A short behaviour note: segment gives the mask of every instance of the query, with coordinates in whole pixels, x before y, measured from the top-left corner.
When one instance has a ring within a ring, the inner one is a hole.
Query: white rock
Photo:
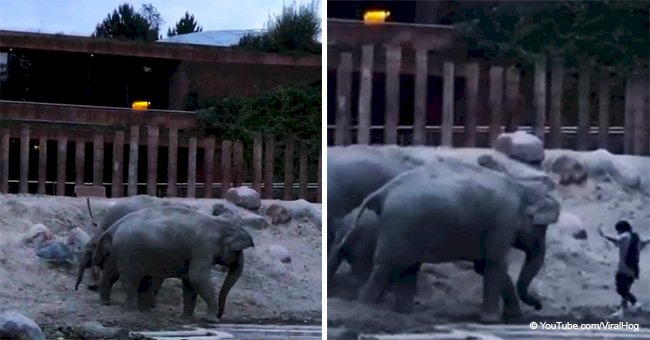
[[[225,199],[239,206],[252,210],[256,210],[260,208],[261,204],[261,198],[259,193],[252,189],[247,187],[236,187],[228,190],[225,196]]]
[[[504,133],[498,136],[494,146],[494,149],[505,154],[509,157],[528,163],[537,163],[543,161],[544,157],[544,146],[542,141],[534,135],[521,131],[517,131],[512,133]]]
[[[0,337],[4,338],[13,339],[44,340],[45,340],[44,334],[38,324],[33,321],[22,314],[14,311],[6,311],[0,315]]]
[[[86,245],[90,239],[90,237],[85,231],[78,227],[75,227],[70,231],[66,241],[66,245],[68,245],[75,254],[80,254],[84,249]]]
[[[278,245],[271,245],[267,248],[270,254],[273,259],[281,261],[283,263],[290,263],[291,261],[291,257],[289,252],[285,247]]]

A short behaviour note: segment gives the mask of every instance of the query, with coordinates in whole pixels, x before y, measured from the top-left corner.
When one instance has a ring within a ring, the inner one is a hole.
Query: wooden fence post
[[[444,62],[443,69],[443,107],[441,131],[441,145],[451,147],[453,146],[453,132],[454,110],[454,62]]]
[[[359,97],[358,110],[357,141],[358,144],[370,144],[371,109],[372,87],[372,78],[374,58],[374,45],[365,45],[362,47],[361,68],[361,73]]]
[[[204,165],[205,176],[204,191],[204,198],[212,198],[212,189],[214,181],[213,177],[214,175],[214,169],[215,139],[212,137],[207,137],[203,139],[204,153],[205,164]]]
[[[75,143],[75,185],[83,185],[85,182],[85,149],[86,139],[77,139]]]
[[[505,87],[507,120],[506,125],[506,131],[511,132],[517,131],[520,123],[520,102],[521,98],[519,89],[520,85],[520,70],[512,65],[506,71],[506,82]]]
[[[123,165],[124,141],[125,135],[124,131],[116,131],[114,137],[113,141],[112,180],[111,197],[114,198],[123,196]]]
[[[177,181],[178,151],[178,129],[172,126],[169,130],[169,139],[168,158],[168,162],[167,197],[177,197]]]
[[[284,156],[284,200],[293,200],[293,194],[294,172],[294,140],[293,136],[287,136],[286,140]]]
[[[610,120],[609,114],[610,98],[610,80],[609,73],[603,70],[600,73],[598,97],[599,107],[599,136],[598,141],[599,148],[608,149]]]
[[[24,194],[28,193],[28,178],[29,156],[29,148],[30,134],[30,130],[28,126],[24,126],[21,130],[20,147],[20,162],[19,185],[19,192]]]
[[[188,145],[188,175],[187,186],[188,184],[187,193],[187,198],[196,198],[196,172],[197,150],[197,137],[190,137]]]
[[[254,139],[253,154],[253,189],[258,193],[262,194],[261,186],[263,175],[262,177],[263,169],[263,140],[261,135],[256,135]]]
[[[336,110],[336,120],[335,141],[335,145],[346,145],[350,143],[350,104],[351,99],[352,55],[351,53],[341,53],[339,64],[337,68]]]
[[[550,132],[549,136],[551,148],[561,148],[562,144],[562,116],[564,77],[563,60],[560,58],[553,58],[551,66],[551,82],[550,95],[551,93],[550,103],[549,118]]]
[[[308,198],[307,197],[308,172],[308,149],[306,143],[300,143],[299,174],[299,198],[304,199]]]
[[[322,152],[319,153],[318,166],[318,185],[317,198],[317,202],[320,203],[322,202]]]
[[[104,139],[103,135],[98,133],[94,135],[93,147],[94,157],[94,167],[93,184],[97,186],[103,185],[104,148]]]
[[[58,167],[57,172],[57,187],[56,191],[58,196],[65,196],[66,167],[67,159],[67,137],[61,133],[58,139],[57,144],[58,153],[57,158],[57,163]]]
[[[47,179],[46,175],[47,167],[47,138],[42,136],[39,140],[39,151],[38,155],[39,159],[38,174],[38,185],[37,192],[42,195],[46,194],[46,183]]]
[[[1,164],[0,173],[0,193],[9,193],[8,180],[9,164],[9,157],[10,129],[1,129],[2,134],[0,140],[0,166]]]
[[[546,104],[547,100],[546,91],[547,87],[546,83],[547,73],[547,61],[545,57],[539,57],[535,63],[534,98],[534,105],[536,113],[535,134],[543,143],[545,140],[546,114]]]
[[[581,65],[579,73],[578,96],[578,121],[577,150],[586,150],[589,148],[590,112],[590,97],[591,69],[590,65],[585,62]]]
[[[465,146],[470,147],[476,147],[477,122],[478,108],[479,88],[480,68],[478,63],[473,62],[467,64],[465,68],[466,87],[465,94],[467,98],[465,121]]]
[[[9,193],[8,181],[9,169],[9,157],[10,129],[1,129],[2,135],[0,141],[0,161],[1,166],[0,171],[0,192],[5,193]]]
[[[633,84],[634,88],[633,108],[634,124],[634,132],[633,151],[635,155],[644,155],[646,152],[646,147],[648,143],[648,137],[646,128],[647,118],[650,110],[645,105],[645,98],[648,93],[648,80],[645,74],[641,73],[634,76]]]
[[[222,176],[221,197],[224,198],[227,192],[231,187],[232,179],[232,141],[224,140],[226,141],[222,141],[222,145],[221,149],[222,153],[221,163],[222,167]]]
[[[233,167],[234,171],[233,178],[233,186],[237,187],[241,186],[244,181],[243,170],[243,143],[240,141],[233,141]]]
[[[504,71],[502,67],[492,66],[489,70],[489,97],[491,117],[490,124],[490,142],[492,146],[502,130],[503,118],[503,81]]]
[[[413,136],[412,145],[426,145],[426,109],[428,78],[428,50],[420,48],[416,49],[415,72],[414,110]]]
[[[400,92],[400,75],[402,52],[400,45],[386,45],[386,72],[385,89],[386,93],[385,102],[385,119],[384,140],[384,144],[397,144],[397,129],[399,118]]]
[[[130,129],[130,146],[129,157],[128,180],[128,196],[133,196],[137,195],[138,165],[139,139],[139,125],[132,125]]]
[[[147,157],[147,161],[148,165],[147,170],[147,194],[153,196],[157,196],[157,181],[158,159],[159,130],[158,126],[148,126]]]
[[[265,161],[264,168],[264,193],[263,197],[267,199],[273,199],[274,187],[273,189],[274,181],[274,157],[275,159],[274,150],[274,135],[266,135],[265,151],[264,160]]]

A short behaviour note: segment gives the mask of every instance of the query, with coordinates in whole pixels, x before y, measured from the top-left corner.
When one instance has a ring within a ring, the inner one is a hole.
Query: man
[[[630,309],[634,311],[640,308],[636,298],[630,291],[631,285],[639,276],[639,260],[641,250],[650,243],[650,239],[642,241],[637,233],[633,231],[631,225],[626,220],[621,220],[614,225],[618,235],[614,236],[606,235],[599,227],[599,234],[616,245],[619,249],[619,263],[615,279],[617,292],[621,297],[621,305],[619,310],[612,315],[618,317],[623,316],[624,310],[628,309],[628,303],[631,303]]]

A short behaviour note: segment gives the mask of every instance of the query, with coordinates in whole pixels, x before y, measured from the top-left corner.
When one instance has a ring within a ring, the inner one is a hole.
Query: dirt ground
[[[55,265],[36,257],[34,249],[25,247],[21,241],[32,225],[42,223],[58,236],[64,237],[73,226],[80,226],[92,236],[94,231],[88,215],[85,198],[53,197],[33,195],[0,195],[0,311],[15,310],[36,321],[43,329],[48,339],[60,336],[70,339],[75,337],[75,328],[93,320],[104,326],[138,330],[155,330],[181,324],[187,324],[188,320],[182,318],[182,297],[180,279],[166,279],[160,293],[156,309],[149,313],[129,312],[124,309],[124,295],[118,281],[110,306],[100,305],[98,293],[85,288],[91,281],[88,271],[78,292],[74,290],[76,267]],[[294,217],[289,223],[271,226],[261,230],[248,227],[257,247],[246,250],[246,266],[239,281],[229,293],[223,323],[321,324],[321,243],[320,206],[301,201],[264,201],[261,211],[273,203],[284,204]],[[287,249],[291,257],[291,263],[284,263],[270,254],[270,245],[280,245]],[[208,212],[216,200],[174,199]],[[108,199],[91,199],[96,220],[108,206],[117,200]],[[193,322],[199,322],[206,310],[205,304],[200,298]],[[217,290],[226,274],[213,269],[213,279]]]
[[[620,301],[615,289],[614,276],[618,259],[618,250],[598,235],[598,227],[602,227],[608,234],[615,234],[613,227],[617,220],[624,218],[628,220],[643,239],[650,239],[650,196],[637,190],[626,189],[613,181],[599,181],[591,179],[584,184],[558,188],[557,195],[563,205],[559,222],[550,226],[547,236],[547,251],[545,264],[529,289],[540,297],[544,306],[540,312],[522,304],[526,319],[519,321],[526,324],[531,321],[598,322],[609,320],[609,316],[617,307]],[[474,273],[471,264],[462,262],[436,265],[424,265],[419,278],[415,311],[409,314],[400,314],[391,311],[393,296],[389,293],[382,303],[373,306],[360,304],[348,295],[341,296],[339,292],[328,292],[328,335],[333,339],[335,333],[342,339],[356,338],[357,333],[408,332],[429,331],[437,324],[453,322],[477,322],[482,292],[482,281],[480,276]],[[626,317],[624,321],[640,323],[642,327],[650,327],[650,247],[646,247],[641,256],[640,280],[634,283],[632,290],[644,307],[642,312]],[[523,252],[512,249],[509,274],[515,281],[523,261]],[[573,233],[583,228],[587,234],[587,239],[574,239]],[[646,162],[638,169],[650,169],[650,157],[639,162]],[[345,282],[347,266],[343,265],[340,271],[341,279]]]

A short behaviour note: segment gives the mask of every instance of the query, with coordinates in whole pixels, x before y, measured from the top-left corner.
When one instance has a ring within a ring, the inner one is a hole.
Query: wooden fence
[[[650,89],[647,69],[628,79],[618,79],[608,72],[598,71],[588,64],[582,65],[577,73],[577,88],[569,88],[567,79],[571,76],[560,59],[539,58],[531,70],[523,70],[516,67],[475,62],[454,62],[430,58],[429,50],[415,46],[403,54],[403,46],[388,43],[379,49],[373,44],[363,45],[360,50],[335,52],[329,55],[329,67],[335,70],[335,93],[329,93],[337,99],[329,102],[334,107],[335,121],[329,127],[330,139],[327,144],[344,145],[352,143],[366,144],[371,143],[483,147],[491,145],[499,134],[505,131],[529,130],[543,140],[547,148],[570,148],[580,150],[602,148],[629,154],[650,155]],[[430,75],[442,77],[442,91],[436,95],[442,99],[441,125],[432,125],[427,120],[427,88]],[[408,125],[400,124],[400,76],[406,74],[414,75],[413,106],[413,123]],[[384,98],[384,124],[372,125],[373,75],[380,73],[385,80],[385,87],[379,95]],[[459,103],[454,94],[455,83],[460,77],[464,82],[464,96],[460,99],[462,110],[455,108]],[[612,112],[624,106],[624,117],[620,126],[611,125]],[[620,106],[611,90],[616,85],[624,88],[624,104]],[[567,124],[567,110],[577,111],[577,122]],[[478,125],[479,112],[490,117],[488,124]],[[612,146],[612,137],[622,137],[621,148]],[[358,93],[353,87],[353,74],[359,72]],[[568,92],[575,93],[575,102],[568,103]],[[525,97],[532,98],[530,106],[523,101]],[[352,118],[354,107],[358,115]],[[357,125],[351,124],[356,117]]]
[[[261,193],[263,198],[291,200],[299,198],[321,202],[321,156],[317,160],[310,157],[307,146],[289,138],[277,139],[272,136],[258,136],[250,146],[238,141],[220,141],[214,138],[201,138],[183,133],[177,128],[162,128],[158,126],[133,125],[126,129],[119,129],[109,132],[77,132],[66,130],[43,129],[31,124],[22,124],[16,128],[0,128],[0,193],[31,193],[61,195],[73,195],[75,185],[88,184],[105,186],[108,197],[132,196],[145,193],[151,195],[173,197],[208,198],[222,197],[228,189],[238,186],[249,186]],[[275,171],[278,160],[283,161],[285,171],[283,176]],[[276,179],[283,177],[284,181],[279,183]]]

